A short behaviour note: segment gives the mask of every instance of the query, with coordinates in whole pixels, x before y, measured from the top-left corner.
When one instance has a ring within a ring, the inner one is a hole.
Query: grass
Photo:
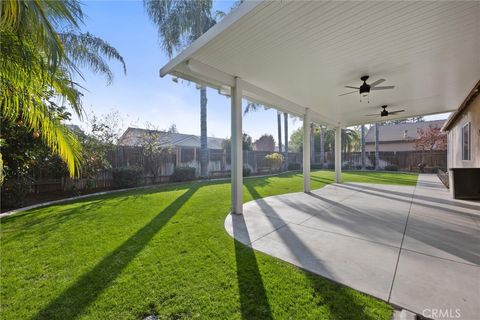
[[[142,319],[149,315],[157,315],[160,319],[211,318],[236,319],[390,319],[392,310],[388,304],[295,267],[249,248],[232,239],[224,230],[224,220],[230,207],[230,186],[228,182],[196,182],[185,184],[93,197],[79,201],[32,210],[1,219],[1,319]],[[288,173],[275,177],[245,179],[244,200],[297,191],[302,189],[302,174]],[[408,174],[347,172],[343,174],[344,181],[404,184],[411,185],[416,183],[417,176]],[[312,189],[319,188],[334,181],[334,172],[317,171],[312,173]]]

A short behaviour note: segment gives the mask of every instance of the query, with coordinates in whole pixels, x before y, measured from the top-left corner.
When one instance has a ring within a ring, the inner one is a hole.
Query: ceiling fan
[[[384,105],[380,107],[383,109],[380,113],[380,117],[386,117],[390,115],[399,114],[397,113],[405,112],[405,110],[400,110],[392,111],[390,112],[385,109],[389,106],[388,105]],[[377,113],[375,114],[370,114],[365,116],[378,116],[379,114]]]
[[[338,96],[342,96],[354,93],[359,92],[360,96],[367,97],[368,99],[368,96],[371,90],[383,90],[392,89],[396,87],[394,86],[377,86],[387,80],[381,79],[377,80],[370,84],[365,83],[369,79],[369,75],[365,75],[360,78],[363,82],[363,83],[360,87],[346,86],[344,87],[347,88],[355,89],[357,90],[353,91],[347,93],[341,94]]]

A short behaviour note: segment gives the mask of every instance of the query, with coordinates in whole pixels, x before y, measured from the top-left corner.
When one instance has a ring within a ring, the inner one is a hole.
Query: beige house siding
[[[480,167],[480,95],[478,95],[462,114],[452,127],[448,133],[448,137],[447,160],[449,168],[459,168]],[[469,122],[471,123],[471,160],[462,160],[462,127]]]

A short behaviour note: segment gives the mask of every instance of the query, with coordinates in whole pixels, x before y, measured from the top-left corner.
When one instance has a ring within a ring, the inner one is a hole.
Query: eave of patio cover
[[[345,126],[384,120],[364,116],[379,111],[379,105],[389,104],[391,109],[406,109],[404,113],[388,118],[393,119],[453,111],[457,107],[480,77],[480,2],[283,2],[269,2],[245,2],[178,56],[161,69],[161,76],[168,74],[215,88],[228,93],[236,76],[244,81],[243,94],[246,98],[269,105],[296,115],[302,115],[308,107],[313,121],[335,126]],[[343,85],[360,86],[359,76],[369,74],[372,82],[382,77],[388,80],[382,85],[396,85],[395,89],[371,92],[370,103],[360,102],[358,94],[337,96],[348,91]]]

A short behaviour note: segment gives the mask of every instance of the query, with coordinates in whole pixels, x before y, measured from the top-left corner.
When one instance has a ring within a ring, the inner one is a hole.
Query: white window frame
[[[462,160],[471,160],[471,122],[469,122],[462,126],[461,133],[461,139],[462,145],[461,143]],[[469,130],[467,132],[467,141],[465,141],[465,130]],[[467,143],[467,154],[465,154],[465,143]]]

